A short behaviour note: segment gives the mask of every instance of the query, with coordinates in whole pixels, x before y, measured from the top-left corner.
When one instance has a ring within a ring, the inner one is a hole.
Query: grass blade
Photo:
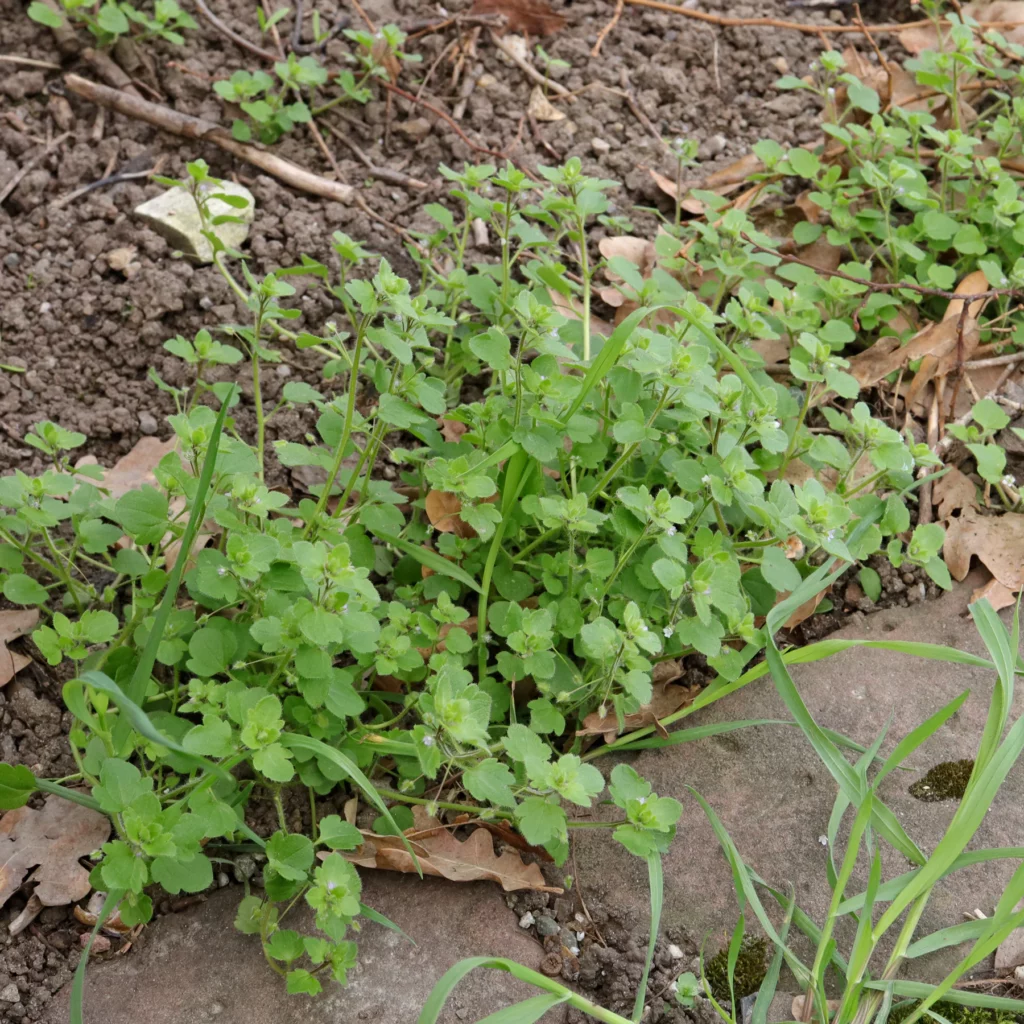
[[[74,975],[71,991],[69,1015],[69,1024],[84,1024],[83,1009],[85,975],[89,957],[93,943],[105,921],[109,918],[125,894],[124,890],[111,890],[107,894],[82,954]]]
[[[569,997],[569,992],[562,995],[554,993],[531,997],[479,1020],[476,1024],[534,1024],[549,1010],[566,1002]]]
[[[776,992],[784,956],[781,946],[776,948],[767,972],[759,988],[751,1014],[749,1024],[767,1024],[767,1014]],[[780,937],[785,944],[792,923],[795,909],[795,894],[791,891],[785,910],[785,916],[779,931]]]
[[[128,685],[127,698],[136,706],[140,706],[144,700],[159,646],[164,638],[168,621],[175,604],[185,565],[190,557],[197,534],[205,518],[206,498],[215,468],[220,439],[232,396],[230,394],[222,403],[213,427],[200,473],[189,519],[182,537],[177,557],[168,577],[166,586],[144,649]],[[113,732],[113,744],[115,752],[123,751],[130,734],[131,722],[125,717],[116,721]]]
[[[434,552],[413,544],[401,538],[374,530],[375,536],[387,544],[410,556],[423,565],[434,572],[453,579],[479,594],[482,590],[475,580],[464,570],[459,566],[438,554]]]
[[[360,912],[363,917],[392,931],[406,939],[414,946],[418,945],[403,929],[384,915],[363,903],[360,903]]]
[[[419,875],[423,877],[421,868],[415,852],[395,820],[387,806],[370,781],[356,764],[343,753],[312,737],[297,733],[284,732],[280,737],[280,741],[286,748],[304,750],[331,761],[344,772],[382,814],[402,840],[411,857]]]
[[[938,930],[917,940],[909,946],[905,955],[909,960],[980,937],[992,923],[987,919],[983,920],[973,920]]]
[[[664,884],[662,862],[660,853],[654,852],[647,857],[648,862],[651,912],[649,940],[644,967],[637,990],[632,1017],[633,1022],[639,1022],[642,1016],[646,1000],[648,979],[652,964],[660,923],[664,899]]]
[[[943,1000],[961,1005],[1004,1010],[1014,1014],[1024,1014],[1024,1000],[992,996],[977,992],[951,988],[943,994]],[[865,982],[865,988],[883,991],[891,986],[894,995],[912,999],[925,1000],[933,991],[935,986],[924,983],[908,981],[888,981],[879,980]]]

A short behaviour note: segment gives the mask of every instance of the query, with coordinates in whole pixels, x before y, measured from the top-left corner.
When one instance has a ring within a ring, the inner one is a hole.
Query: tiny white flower
[[[827,92],[829,98],[834,98],[836,94],[836,91],[834,87],[828,87]]]
[[[710,475],[706,474],[702,476],[701,481],[704,484],[709,484],[711,479]]]
[[[818,836],[818,842],[821,846],[826,847],[828,846],[828,839],[826,835],[823,834]]]
[[[677,534],[677,529],[675,525],[670,525],[665,532],[667,536],[673,536]]]
[[[663,634],[666,638],[670,638],[673,634],[674,630],[672,626],[665,626],[663,629]]]
[[[639,629],[639,632],[644,633],[645,633],[649,632],[649,628],[646,624],[642,624]]]
[[[430,735],[424,735],[422,742],[425,747],[431,747],[434,745],[435,741],[434,737]]]
[[[640,797],[637,802],[642,805],[645,805],[647,801],[647,797]]]
[[[227,574],[227,569],[224,567],[218,567],[217,572],[217,576],[222,577]]]
[[[773,418],[769,424],[771,428],[775,429],[779,429],[781,425],[779,420]]]
[[[1012,488],[1016,486],[1016,481],[1015,476],[1011,474],[1006,474],[1001,480],[1002,486]]]
[[[827,540],[831,541],[835,539],[837,534],[837,530],[833,529],[827,532],[826,537]]]

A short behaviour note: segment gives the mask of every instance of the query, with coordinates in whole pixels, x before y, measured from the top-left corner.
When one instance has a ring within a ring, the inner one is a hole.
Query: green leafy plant
[[[60,8],[35,0],[27,8],[27,15],[37,23],[53,28],[63,25],[65,20],[84,25],[94,37],[98,46],[110,46],[120,37],[129,35],[137,41],[160,38],[176,45],[184,45],[181,30],[198,28],[197,22],[173,0],[154,0],[152,16],[124,0],[104,0],[100,5],[93,0],[59,0]],[[132,24],[139,27],[132,33]]]

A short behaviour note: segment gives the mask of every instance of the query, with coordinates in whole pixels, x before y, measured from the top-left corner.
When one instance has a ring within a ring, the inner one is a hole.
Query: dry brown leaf
[[[89,872],[79,864],[79,859],[96,850],[109,838],[111,825],[107,816],[52,795],[47,797],[42,809],[36,810],[26,806],[7,812],[0,820],[0,907],[25,883],[35,885],[34,893],[45,906],[60,906],[80,900],[90,892]]]
[[[940,519],[946,520],[956,511],[968,508],[973,509],[977,507],[975,484],[956,467],[950,467],[946,473],[932,484],[932,501],[938,508]]]
[[[657,262],[657,252],[654,242],[635,236],[617,236],[602,239],[599,243],[599,250],[606,260],[617,258],[623,258],[636,265],[644,280],[649,277]],[[605,267],[605,275],[614,285],[599,290],[600,297],[606,304],[620,310],[622,317],[638,307],[636,303],[626,298],[614,284],[622,281],[622,277]]]
[[[785,623],[784,628],[793,629],[814,614],[831,587],[828,587],[799,606]],[[789,592],[779,593],[776,604],[789,597]]]
[[[29,633],[39,620],[39,609],[25,609],[23,610],[9,610],[0,612],[0,687],[4,686],[20,671],[32,662],[32,659],[21,653],[8,650],[7,643]]]
[[[438,638],[433,648],[427,647],[416,648],[425,660],[434,652],[443,652],[447,649],[445,639],[451,630],[457,626],[472,636],[476,636],[478,621],[477,616],[470,616],[462,622],[454,624],[450,623],[442,623],[438,631]],[[382,678],[378,676],[378,683]]]
[[[413,807],[414,827],[406,831],[405,837],[414,850],[423,874],[446,878],[458,882],[488,880],[498,882],[506,892],[525,890],[560,893],[563,889],[548,886],[538,865],[525,863],[519,855],[508,849],[496,855],[490,832],[482,828],[475,829],[465,841],[458,840],[437,819],[430,816],[422,806]],[[411,873],[418,869],[401,837],[380,835],[363,831],[364,843],[354,851],[342,855],[359,867]]]
[[[566,19],[563,15],[555,13],[545,0],[475,0],[469,12],[470,16],[492,14],[503,15],[507,20],[505,30],[511,32],[520,32],[535,36],[541,36],[551,34],[562,28],[566,23]]]
[[[654,683],[652,701],[635,712],[624,716],[624,731],[630,731],[650,725],[658,725],[662,719],[692,702],[700,692],[700,687],[674,685],[671,681],[663,680]],[[614,712],[601,716],[597,710],[584,717],[581,729],[576,731],[576,736],[602,736],[607,744],[613,742],[620,733],[618,719]]]
[[[469,428],[467,424],[461,422],[456,420],[443,417],[438,417],[437,422],[440,428],[443,439],[448,442],[458,443]]]
[[[91,896],[86,907],[77,904],[72,911],[76,920],[90,928],[95,927],[106,899],[106,894],[99,892],[94,892]],[[133,926],[125,924],[120,916],[119,908],[103,921],[102,930],[108,933],[123,936],[131,932]]]
[[[432,490],[427,493],[425,500],[425,509],[429,520],[438,532],[453,533],[461,539],[476,538],[478,535],[474,528],[460,518],[461,502],[457,495],[451,492]],[[498,492],[482,501],[486,503],[492,503],[498,500]]]
[[[566,114],[554,106],[545,94],[542,88],[538,83],[531,92],[528,104],[528,113],[536,120],[542,122],[556,122],[566,119]]]
[[[147,484],[156,485],[154,470],[164,456],[176,447],[177,439],[173,437],[165,442],[154,437],[146,436],[141,438],[131,451],[116,462],[113,467],[104,470],[101,486],[110,491],[112,498],[119,498],[129,491],[137,489]]]
[[[1000,583],[1016,595],[1024,586],[1024,514],[1006,513],[998,517],[981,515],[975,510],[965,510],[961,516],[950,520],[946,528],[943,556],[952,575],[958,580],[964,579],[969,569],[972,556],[976,556]]]
[[[971,599],[972,604],[983,599],[988,600],[996,612],[1003,608],[1012,606],[1017,602],[1014,594],[996,579],[992,579],[985,585],[974,590]]]

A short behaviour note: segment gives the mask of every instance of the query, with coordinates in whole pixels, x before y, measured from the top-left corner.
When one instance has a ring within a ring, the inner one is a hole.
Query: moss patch
[[[974,764],[974,760],[966,759],[956,761],[944,762],[936,765],[928,771],[924,777],[909,787],[909,793],[919,800],[926,802],[936,802],[963,798]]]
[[[1007,1011],[987,1008],[971,1007],[945,1001],[940,1001],[931,1006],[932,1010],[943,1017],[952,1024],[1019,1024],[1024,1018]],[[889,1017],[889,1024],[899,1024],[913,1012],[919,1004],[915,1002],[893,1009]]]
[[[764,938],[745,938],[738,954],[734,975],[734,992],[737,1000],[754,993],[758,990],[767,972],[769,964],[768,943]],[[724,948],[705,963],[705,974],[715,998],[722,1002],[730,999],[730,993],[728,977],[728,948]]]

